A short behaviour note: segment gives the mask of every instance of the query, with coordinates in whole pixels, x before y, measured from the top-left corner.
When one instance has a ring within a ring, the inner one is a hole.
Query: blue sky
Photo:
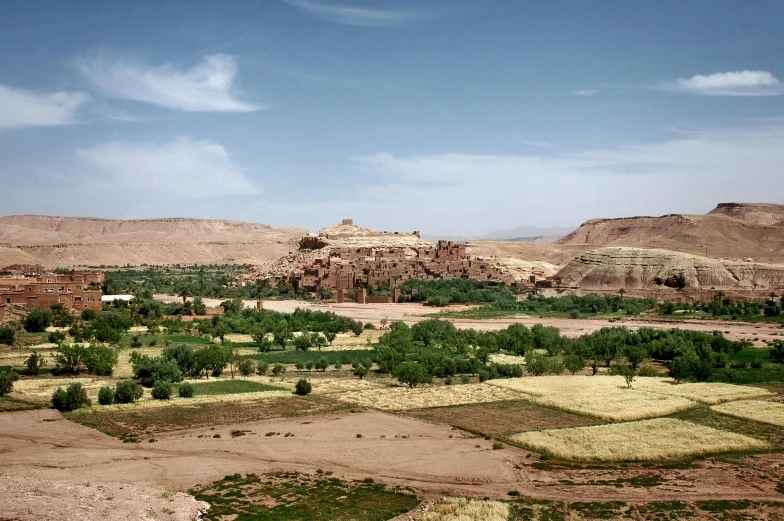
[[[784,3],[777,1],[586,1],[441,0],[399,1],[318,0],[105,2],[4,0],[0,4],[0,176],[3,214],[33,213],[131,218],[174,216],[234,219],[318,229],[350,216],[359,224],[385,230],[421,230],[429,234],[474,235],[520,226],[570,226],[595,217],[707,212],[720,201],[784,202],[784,39]]]

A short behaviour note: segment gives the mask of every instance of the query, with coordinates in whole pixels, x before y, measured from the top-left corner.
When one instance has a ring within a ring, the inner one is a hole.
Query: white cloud
[[[0,84],[0,128],[18,128],[36,126],[51,126],[68,125],[78,123],[77,110],[90,99],[87,94],[80,92],[57,92],[46,94],[40,94],[25,90],[10,87]]]
[[[331,3],[323,3],[310,0],[283,0],[288,4],[304,10],[318,17],[331,22],[348,25],[363,26],[396,26],[412,24],[431,16],[428,12],[413,10],[387,10],[363,8]]]
[[[556,146],[551,143],[547,142],[537,141],[524,140],[520,140],[520,143],[527,146],[539,148],[552,148]]]
[[[86,59],[78,61],[78,68],[104,94],[111,97],[148,103],[176,110],[199,112],[247,112],[259,110],[263,107],[238,100],[234,83],[238,67],[235,59],[231,56],[220,54],[204,56],[201,62],[187,69],[182,69],[170,63],[156,67],[119,60],[97,59]]]
[[[576,90],[572,92],[573,95],[586,97],[588,96],[592,96],[598,93],[598,90],[588,89],[584,90]]]
[[[170,142],[162,143],[136,143],[115,141],[76,151],[77,157],[88,167],[89,175],[83,179],[86,192],[93,196],[110,195],[133,195],[136,199],[145,194],[171,200],[186,199],[204,199],[213,197],[235,195],[255,195],[261,192],[260,188],[250,181],[221,145],[206,140],[200,141],[185,137]]]
[[[523,225],[551,226],[578,223],[590,218],[677,213],[703,213],[722,201],[784,202],[784,176],[780,176],[780,166],[784,161],[784,126],[729,129],[697,132],[660,143],[556,155],[499,155],[443,154],[404,156],[383,153],[355,158],[371,183],[355,192],[355,201],[363,201],[365,206],[357,206],[351,201],[329,204],[331,213],[351,213],[360,222],[365,212],[367,219],[378,219],[378,215],[393,215],[398,229],[420,229],[467,236],[479,234],[492,229]]]
[[[742,71],[722,72],[707,75],[696,75],[689,78],[679,78],[672,82],[662,84],[665,89],[702,95],[719,96],[767,96],[784,94],[784,87],[779,80],[768,71],[759,70],[753,71],[746,70]]]

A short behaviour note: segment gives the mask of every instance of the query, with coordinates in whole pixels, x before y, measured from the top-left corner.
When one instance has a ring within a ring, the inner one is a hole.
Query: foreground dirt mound
[[[21,215],[0,218],[0,266],[18,263],[39,264],[46,266],[172,264],[205,264],[226,263],[267,265],[296,248],[296,242],[306,230],[291,227],[275,228],[263,224],[221,220],[207,220],[184,218],[127,220]]]
[[[773,225],[782,219],[775,213],[779,211],[778,205],[740,205],[736,203],[725,203],[706,215],[691,215],[673,214],[656,217],[637,217],[589,220],[573,232],[556,242],[560,246],[629,246],[647,248],[658,248],[699,255],[729,258],[750,258],[764,262],[775,262],[784,260],[784,227]]]
[[[623,247],[606,247],[584,253],[568,264],[557,274],[566,286],[577,286],[584,289],[605,289],[609,288],[648,289],[658,286],[677,287],[678,277],[682,275],[686,289],[713,289],[720,290],[743,289],[776,289],[784,286],[784,265],[765,264],[749,262],[725,261],[667,250]]]

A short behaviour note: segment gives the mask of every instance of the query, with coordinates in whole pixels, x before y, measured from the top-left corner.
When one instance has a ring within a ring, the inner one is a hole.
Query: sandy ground
[[[444,319],[451,321],[459,328],[482,330],[496,330],[505,328],[512,324],[520,323],[529,327],[535,324],[542,324],[559,328],[562,334],[571,338],[590,333],[604,327],[626,326],[632,329],[647,327],[662,329],[678,328],[711,332],[715,330],[722,331],[729,340],[748,340],[759,346],[764,346],[765,342],[784,338],[784,329],[778,324],[698,320],[687,320],[677,321],[658,319],[631,318],[613,321],[598,318],[594,319],[542,318],[522,315],[512,317],[478,320],[474,319],[452,318]],[[292,312],[297,308],[331,311],[365,323],[370,322],[380,328],[380,321],[385,318],[390,322],[400,320],[412,324],[435,316],[443,310],[464,310],[467,306],[452,306],[445,308],[436,308],[413,303],[360,305],[355,303],[319,303],[291,300],[265,300],[264,309],[282,312]],[[157,300],[169,302],[179,301],[180,297],[164,295],[154,295]],[[216,299],[204,299],[208,306],[218,306],[222,300]],[[255,309],[256,301],[246,300],[244,306]]]
[[[332,471],[344,480],[371,477],[388,484],[411,486],[427,494],[504,498],[509,490],[518,490],[526,496],[558,500],[575,500],[575,487],[561,484],[559,480],[615,479],[652,473],[650,469],[613,470],[548,468],[535,467],[539,460],[523,450],[507,446],[502,450],[492,450],[492,442],[451,428],[401,416],[378,412],[340,413],[189,429],[156,435],[158,443],[129,444],[66,420],[52,410],[5,413],[0,417],[0,452],[3,456],[0,505],[21,496],[9,488],[14,479],[67,481],[116,489],[121,483],[162,492],[149,498],[150,506],[167,499],[162,491],[178,491],[237,472],[260,473],[283,470],[311,473],[319,468]],[[653,500],[691,500],[713,498],[781,501],[781,496],[774,491],[775,484],[741,472],[731,464],[707,461],[689,469],[655,469],[665,480],[659,487],[622,488],[588,485],[579,487],[580,500],[643,502]],[[774,466],[784,461],[784,455],[765,455]],[[295,434],[289,437],[263,435],[270,430]],[[233,439],[229,432],[240,427],[247,435]],[[33,519],[22,513],[21,519]],[[220,440],[211,437],[221,433]]]

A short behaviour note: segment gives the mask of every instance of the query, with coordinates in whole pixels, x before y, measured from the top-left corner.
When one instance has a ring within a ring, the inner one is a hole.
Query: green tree
[[[327,358],[322,356],[317,361],[315,365],[316,370],[324,372],[328,367],[329,365],[328,360]]]
[[[38,375],[41,368],[46,365],[46,360],[44,356],[40,353],[36,351],[32,351],[31,353],[25,361],[28,373],[34,375]]]
[[[194,363],[198,373],[203,371],[209,376],[208,371],[213,376],[217,377],[221,374],[228,363],[231,356],[231,350],[218,345],[211,345],[195,352],[194,357]]]
[[[101,405],[110,405],[114,403],[114,392],[112,388],[108,386],[105,386],[100,388],[98,395],[98,403]]]
[[[170,381],[160,380],[155,382],[152,388],[151,393],[153,399],[160,400],[168,400],[171,398],[172,390],[172,385]]]
[[[115,403],[133,403],[142,397],[143,393],[143,387],[133,380],[121,380],[115,385],[114,398]]]
[[[294,338],[294,343],[295,349],[303,351],[307,351],[312,345],[312,336],[307,332],[303,332]]]
[[[51,311],[38,309],[34,309],[28,313],[23,320],[23,324],[26,331],[33,333],[43,332],[51,325],[53,317]]]
[[[151,357],[143,355],[132,360],[134,376],[142,386],[152,387],[156,381],[163,381],[178,382],[182,380],[183,376],[176,361],[162,357]]]
[[[673,359],[670,365],[669,375],[678,383],[687,380],[691,377],[691,364],[689,358],[684,355]]]
[[[630,365],[618,365],[613,367],[611,372],[612,374],[621,376],[624,378],[627,388],[631,388],[634,380],[637,374],[636,370]]]
[[[81,371],[84,360],[86,348],[77,344],[61,344],[52,354],[55,365],[55,372],[69,374],[73,375],[77,374]]]
[[[7,345],[13,345],[15,341],[16,335],[16,329],[9,325],[0,326],[0,343],[3,343]]]
[[[359,364],[354,368],[353,373],[354,375],[359,377],[362,381],[364,378],[368,373],[368,369],[363,365]]]
[[[320,352],[321,348],[326,346],[327,345],[327,341],[325,337],[320,333],[317,332],[312,334],[312,343],[317,347]]]
[[[206,315],[207,311],[207,308],[202,299],[203,298],[196,296],[193,301],[193,311],[195,315],[202,316]]]
[[[19,377],[16,372],[11,369],[4,369],[0,371],[0,396],[4,396],[8,394],[13,390],[13,386],[14,382],[18,380]]]
[[[573,375],[581,371],[585,368],[586,364],[585,359],[581,355],[574,353],[567,355],[564,359],[564,365],[569,372]]]
[[[631,366],[632,370],[636,371],[639,364],[640,364],[646,359],[648,355],[647,350],[643,347],[639,345],[630,345],[625,347],[623,353],[627,360]]]
[[[88,373],[97,375],[106,376],[112,375],[114,366],[118,363],[118,355],[115,349],[104,344],[94,344],[89,347],[85,348],[83,354],[83,363]]]
[[[245,377],[248,377],[252,375],[256,369],[255,365],[253,360],[248,358],[243,358],[238,365],[238,369],[241,375]]]
[[[432,383],[432,377],[428,375],[424,368],[420,363],[414,362],[403,362],[395,366],[394,375],[400,383],[407,384],[411,388],[421,384]]]
[[[59,388],[53,393],[52,400],[52,407],[61,412],[69,412],[83,407],[87,407],[91,405],[91,401],[88,397],[86,391],[80,383],[70,383],[66,390]]]

